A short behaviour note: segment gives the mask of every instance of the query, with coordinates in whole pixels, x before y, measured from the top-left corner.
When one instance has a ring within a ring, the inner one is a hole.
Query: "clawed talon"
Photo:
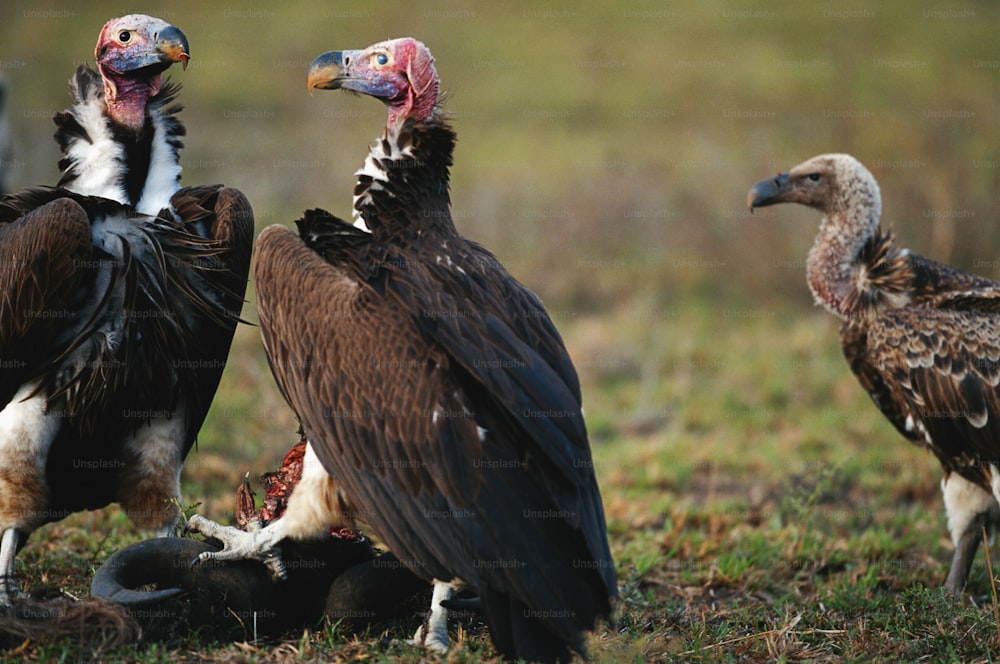
[[[186,524],[186,530],[217,539],[223,543],[223,549],[219,551],[201,553],[192,561],[192,566],[216,562],[250,559],[256,560],[265,565],[274,580],[287,579],[287,572],[281,554],[281,549],[273,530],[263,529],[246,532],[233,527],[223,526],[200,515],[193,515]]]
[[[13,575],[0,575],[0,607],[9,607],[13,606],[15,600],[25,597],[25,593],[22,591],[16,579]]]

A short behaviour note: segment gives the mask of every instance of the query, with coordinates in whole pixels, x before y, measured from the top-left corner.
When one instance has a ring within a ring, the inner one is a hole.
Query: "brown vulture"
[[[10,605],[20,591],[14,575],[16,554],[34,529],[75,512],[119,502],[136,525],[171,534],[179,516],[180,467],[205,417],[221,377],[243,301],[251,253],[253,218],[249,204],[240,192],[217,185],[180,189],[178,154],[183,126],[164,106],[177,89],[161,85],[161,74],[172,63],[189,59],[186,37],[175,27],[152,17],[134,15],[110,21],[101,32],[95,52],[99,73],[82,66],[71,83],[77,105],[56,117],[63,175],[58,187],[29,188],[0,199],[0,496],[0,604]]]
[[[841,319],[840,335],[843,354],[855,375],[877,406],[903,436],[935,453],[943,468],[942,492],[955,551],[945,588],[955,594],[963,591],[984,526],[992,530],[1000,517],[1000,299],[1000,284],[911,253],[897,243],[893,233],[880,228],[881,200],[879,188],[872,174],[852,156],[841,154],[819,155],[776,177],[759,181],[747,194],[750,208],[789,202],[810,206],[824,213],[818,235],[806,261],[808,282],[816,301]]]
[[[308,89],[345,89],[377,98],[388,106],[388,122],[358,173],[354,194],[355,226],[318,209],[298,221],[299,235],[280,225],[263,230],[255,251],[255,276],[263,342],[275,379],[302,423],[309,442],[301,482],[294,490],[283,518],[252,534],[221,526],[195,515],[189,527],[226,541],[226,550],[200,559],[258,558],[274,566],[275,548],[284,537],[306,538],[333,526],[365,522],[414,573],[435,584],[431,614],[415,640],[437,651],[448,648],[445,606],[453,589],[469,585],[478,595],[495,646],[505,657],[556,662],[584,652],[584,634],[612,612],[617,593],[602,504],[582,413],[579,381],[566,349],[540,300],[510,275],[490,252],[457,233],[450,211],[449,174],[455,135],[438,103],[439,82],[431,54],[422,43],[406,38],[375,44],[363,50],[323,53],[308,72]]]

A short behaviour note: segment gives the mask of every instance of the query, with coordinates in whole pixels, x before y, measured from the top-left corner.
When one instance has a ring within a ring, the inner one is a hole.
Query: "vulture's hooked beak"
[[[174,63],[180,62],[185,70],[190,57],[188,44],[185,34],[179,29],[170,25],[166,25],[157,31],[148,45],[143,47],[124,49],[105,61],[105,65],[111,71],[121,75],[130,74],[147,70],[156,73],[162,72]],[[99,63],[103,54],[97,53]]]
[[[180,62],[182,65],[182,69],[186,69],[190,56],[188,43],[185,35],[181,30],[173,26],[168,26],[159,32],[156,42],[157,51],[167,58],[171,62]]]
[[[781,173],[772,178],[762,180],[753,185],[749,191],[747,197],[747,204],[751,211],[757,207],[763,207],[781,202],[781,196],[787,191],[789,183],[789,173]]]
[[[377,98],[387,103],[399,96],[400,90],[389,75],[375,70],[369,65],[369,58],[365,51],[357,50],[328,51],[317,57],[310,66],[307,76],[307,88],[311,94],[314,89],[334,90],[339,89],[349,90]]]
[[[307,75],[307,89],[311,95],[315,89],[337,89],[341,87],[346,73],[345,57],[345,51],[328,51],[316,57],[310,66]],[[346,63],[350,62],[349,55]]]

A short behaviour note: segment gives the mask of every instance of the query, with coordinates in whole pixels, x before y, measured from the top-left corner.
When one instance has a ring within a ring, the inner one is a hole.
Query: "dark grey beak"
[[[782,173],[772,178],[762,180],[753,185],[749,191],[747,197],[747,205],[752,210],[758,207],[763,207],[782,202],[780,199],[787,189],[789,181],[789,173]]]

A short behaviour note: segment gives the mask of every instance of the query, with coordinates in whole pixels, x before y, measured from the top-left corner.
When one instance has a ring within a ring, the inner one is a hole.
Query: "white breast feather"
[[[74,169],[78,176],[67,188],[75,192],[108,198],[124,204],[128,202],[125,190],[117,177],[124,155],[122,146],[115,141],[108,127],[102,98],[95,98],[85,104],[77,106],[74,111],[78,121],[86,130],[91,140],[90,142],[80,138],[74,139],[67,151],[67,155],[74,163]]]
[[[161,112],[152,112],[151,119],[154,130],[154,139],[151,146],[150,164],[144,188],[136,208],[142,214],[156,215],[162,209],[170,207],[170,199],[179,188],[179,180],[182,169],[166,137],[167,132],[163,125],[164,118]]]
[[[366,232],[371,232],[361,215],[361,208],[370,201],[370,190],[383,190],[381,183],[388,182],[388,176],[385,170],[381,167],[380,162],[386,159],[395,161],[412,157],[412,147],[408,145],[400,150],[394,136],[386,140],[378,140],[371,147],[362,167],[354,175],[358,177],[368,176],[372,179],[372,183],[358,195],[354,195],[353,208],[354,226]]]

